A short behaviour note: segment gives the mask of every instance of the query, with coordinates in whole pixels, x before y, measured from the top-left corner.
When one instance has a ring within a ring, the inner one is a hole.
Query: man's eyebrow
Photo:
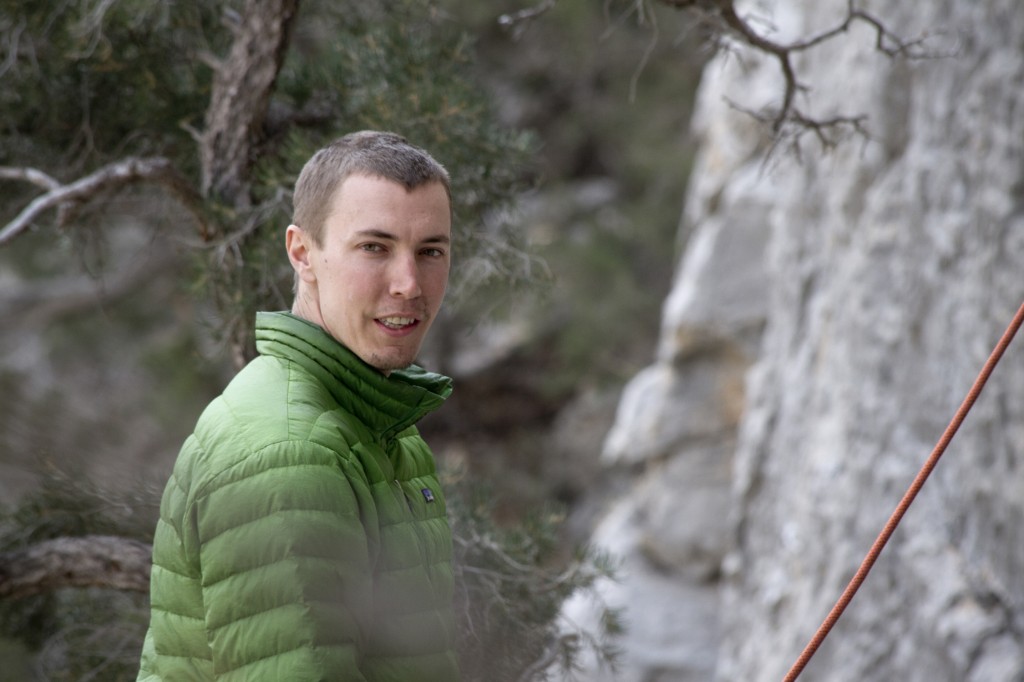
[[[384,230],[376,229],[366,229],[355,232],[354,236],[362,238],[369,237],[384,240],[397,241],[398,237],[391,233]],[[452,241],[449,235],[441,233],[442,234],[432,235],[425,238],[420,242],[426,244],[448,244]]]
[[[396,236],[383,230],[375,229],[366,229],[355,232],[353,236],[360,237],[368,237],[386,240],[397,240]]]

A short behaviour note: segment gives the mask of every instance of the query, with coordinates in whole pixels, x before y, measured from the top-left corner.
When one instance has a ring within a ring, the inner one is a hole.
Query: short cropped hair
[[[441,182],[451,203],[451,183],[447,170],[426,151],[409,143],[404,137],[390,132],[360,131],[343,136],[314,154],[301,171],[294,190],[292,222],[310,234],[317,246],[322,246],[323,231],[334,194],[345,179],[354,174],[363,174],[382,178],[402,184],[408,191],[432,182]]]

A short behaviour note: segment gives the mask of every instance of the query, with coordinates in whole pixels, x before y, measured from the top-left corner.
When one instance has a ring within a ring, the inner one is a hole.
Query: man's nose
[[[390,292],[392,296],[409,299],[416,298],[421,295],[419,267],[415,255],[397,255],[392,264],[390,275]]]

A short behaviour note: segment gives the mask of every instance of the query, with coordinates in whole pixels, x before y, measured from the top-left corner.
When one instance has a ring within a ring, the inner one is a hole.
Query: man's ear
[[[298,278],[307,282],[312,282],[316,280],[315,273],[312,268],[311,261],[313,244],[311,235],[300,227],[293,224],[286,229],[285,241],[288,257]]]

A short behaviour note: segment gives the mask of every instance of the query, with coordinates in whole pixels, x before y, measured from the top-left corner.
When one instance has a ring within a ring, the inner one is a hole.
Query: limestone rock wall
[[[773,61],[719,57],[706,69],[695,125],[703,148],[689,190],[683,229],[693,232],[672,294],[666,303],[658,359],[627,387],[605,447],[605,462],[631,478],[631,489],[611,507],[594,540],[624,556],[622,580],[605,591],[610,604],[624,608],[628,626],[620,680],[781,680],[830,608],[928,454],[1024,296],[1024,10],[1017,0],[936,0],[928,4],[866,0],[856,3],[903,37],[927,36],[928,59],[894,60],[874,50],[875,31],[863,22],[797,60],[812,115],[865,114],[870,137],[823,153],[810,135],[801,139],[798,156],[780,149],[766,159],[763,132],[729,101],[754,109],[776,100],[780,77]],[[1024,339],[1018,339],[858,595],[800,680],[992,681],[1024,680]],[[743,6],[782,41],[830,28],[845,16],[846,0],[788,0]],[[571,602],[567,615],[585,620],[588,607]]]

